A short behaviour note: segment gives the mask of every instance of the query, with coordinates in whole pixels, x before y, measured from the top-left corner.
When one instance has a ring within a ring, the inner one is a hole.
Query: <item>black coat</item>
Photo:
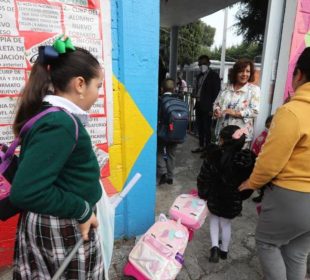
[[[213,104],[219,93],[221,86],[221,82],[219,76],[216,72],[211,69],[209,69],[209,71],[202,85],[202,88],[200,94],[200,100],[196,103],[195,107],[199,112],[203,114],[207,114],[212,113],[213,109]],[[199,93],[198,92],[198,83],[199,79],[203,78],[204,73],[200,73],[197,77],[197,80],[195,88],[195,94]]]
[[[239,192],[238,188],[242,182],[246,180],[250,175],[254,167],[255,159],[254,153],[247,149],[236,152],[232,154],[226,164],[223,164],[223,158],[227,156],[227,152],[225,155],[225,150],[216,145],[210,145],[207,150],[207,156],[204,161],[197,179],[197,184],[199,197],[207,200],[207,204],[210,212],[215,215],[226,218],[231,219],[237,216],[242,210],[242,201],[250,197],[253,191],[249,190]]]

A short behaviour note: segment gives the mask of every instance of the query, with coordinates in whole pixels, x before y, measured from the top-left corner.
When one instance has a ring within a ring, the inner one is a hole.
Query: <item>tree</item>
[[[243,36],[245,41],[249,44],[252,43],[257,43],[262,48],[266,23],[267,14],[268,6],[268,0],[242,0],[240,4],[240,9],[235,18],[239,21],[234,25],[237,29],[237,34]]]
[[[198,56],[206,52],[209,48],[214,42],[215,28],[209,26],[199,20],[195,22],[184,26],[179,28],[178,43],[178,64],[182,65],[191,63],[197,60]],[[164,60],[168,61],[169,50],[170,40],[170,30],[162,28],[160,34],[160,39],[161,45],[164,49]]]
[[[258,56],[261,54],[261,49],[259,44],[257,43],[252,43],[250,44],[246,43],[242,43],[242,44],[228,48],[226,49],[226,53],[225,60],[234,62],[241,58],[248,58],[252,60],[253,60]],[[216,47],[210,54],[210,58],[216,60],[220,60],[221,58],[221,47]]]

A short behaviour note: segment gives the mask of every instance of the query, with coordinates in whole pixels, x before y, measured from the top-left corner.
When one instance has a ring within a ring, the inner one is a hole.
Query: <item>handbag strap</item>
[[[78,124],[76,120],[72,114],[63,108],[53,106],[37,114],[27,121],[23,126],[19,134],[14,140],[11,144],[2,158],[2,162],[6,161],[6,160],[14,155],[16,148],[20,145],[22,137],[25,135],[34,124],[34,123],[40,119],[44,116],[52,112],[64,111],[73,121],[75,125],[75,139],[76,141],[74,147],[73,145],[73,149],[75,148],[78,138],[79,131],[78,126]],[[3,168],[4,170],[7,168]]]

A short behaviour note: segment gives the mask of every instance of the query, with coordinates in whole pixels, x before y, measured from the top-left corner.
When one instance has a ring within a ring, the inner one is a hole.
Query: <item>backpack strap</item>
[[[73,152],[73,151],[75,148],[77,144],[78,140],[79,131],[79,127],[76,119],[69,111],[63,108],[62,108],[58,107],[67,114],[73,121],[75,125],[75,140],[76,140],[71,152]]]
[[[7,150],[4,156],[1,156],[3,162],[7,159],[13,156],[15,152],[15,149],[20,145],[22,137],[25,135],[34,124],[36,122],[44,116],[52,112],[64,111],[73,121],[75,125],[75,138],[76,142],[72,150],[74,149],[78,140],[79,129],[78,128],[78,124],[76,120],[72,114],[66,110],[62,108],[53,106],[37,114],[27,121],[23,126],[18,136],[16,137]]]
[[[0,143],[0,157],[2,163],[5,155],[5,152],[2,151],[3,144],[2,146]]]

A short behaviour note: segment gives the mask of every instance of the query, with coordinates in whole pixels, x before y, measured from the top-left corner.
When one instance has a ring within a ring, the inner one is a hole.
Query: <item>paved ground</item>
[[[210,244],[208,220],[202,228],[198,230],[194,238],[188,245],[185,255],[185,263],[184,267],[178,276],[176,280],[258,280],[263,278],[258,260],[256,256],[254,235],[257,216],[254,203],[250,200],[244,203],[243,215],[233,220],[232,231],[232,241],[229,254],[228,259],[217,264],[208,263]],[[176,178],[173,185],[162,185],[157,188],[157,193],[156,216],[160,213],[167,213],[176,196],[182,193],[187,193],[190,189],[195,188],[196,180],[202,161],[197,154],[193,155],[190,150],[197,145],[197,141],[194,137],[189,136],[186,142],[178,147],[177,154]],[[135,243],[135,239],[115,241],[113,262],[110,270],[111,280],[120,280],[129,278],[122,276],[122,269],[127,260],[128,255]],[[0,280],[6,280],[11,279],[10,269],[5,271],[0,272]]]
[[[176,279],[181,280],[254,280],[263,279],[258,261],[255,255],[255,247],[254,234],[257,217],[254,203],[249,200],[244,203],[243,217],[234,218],[233,225],[232,243],[227,261],[221,261],[217,264],[213,264],[208,262],[210,243],[208,220],[201,229],[197,231],[194,238],[189,244],[186,250],[184,267]],[[176,178],[173,185],[164,185],[157,187],[157,196],[156,215],[163,213],[167,214],[169,208],[177,195],[187,192],[196,186],[196,178],[201,166],[202,162],[199,155],[190,153],[190,150],[197,145],[197,140],[190,135],[186,142],[178,147],[177,156]],[[114,267],[111,268],[111,275],[113,280],[128,278],[122,277],[121,270],[134,243],[133,239],[125,242],[121,241],[115,246],[123,248],[121,250],[115,249],[115,254]]]

